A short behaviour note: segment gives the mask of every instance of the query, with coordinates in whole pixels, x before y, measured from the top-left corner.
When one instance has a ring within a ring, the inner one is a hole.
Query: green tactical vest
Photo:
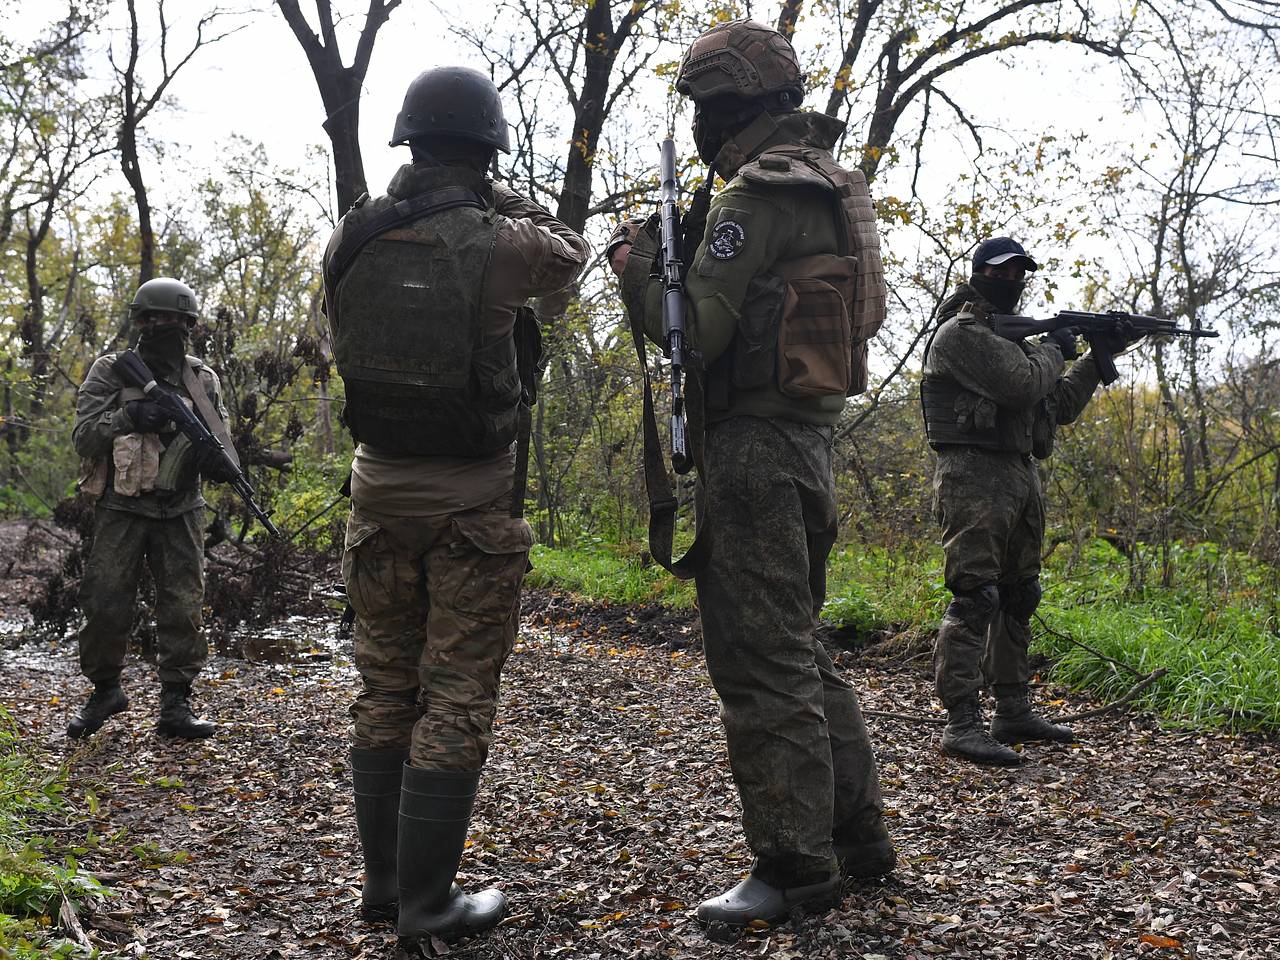
[[[486,344],[482,342],[480,316],[497,228],[490,199],[488,211],[460,205],[397,226],[368,240],[350,262],[335,289],[332,322],[335,360],[346,389],[345,420],[355,440],[394,454],[485,457],[508,447],[516,439],[521,388],[513,336]],[[385,196],[350,211],[344,219],[344,230],[356,231],[397,202]],[[443,168],[428,190],[457,185],[459,170]]]
[[[1007,411],[967,390],[951,377],[924,374],[920,383],[920,397],[927,442],[935,450],[948,446],[962,445],[994,450],[1007,450],[1025,453],[1031,451],[1031,437],[1028,432],[1024,444]],[[982,322],[981,312],[975,305],[967,303],[954,317],[968,314],[974,318],[968,322]],[[953,317],[942,317],[923,350],[926,364],[938,330]]]

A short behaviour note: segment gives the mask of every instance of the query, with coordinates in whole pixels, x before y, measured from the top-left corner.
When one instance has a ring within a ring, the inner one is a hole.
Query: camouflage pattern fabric
[[[946,586],[954,593],[967,593],[987,584],[999,586],[1002,593],[1038,576],[1045,521],[1044,504],[1038,470],[1033,459],[1015,452],[995,452],[967,446],[940,451],[934,482],[934,514],[942,528]],[[948,706],[992,683],[1024,683],[1029,678],[1027,647],[1030,637],[1029,625],[1001,611],[984,636],[952,617],[944,617],[935,649],[935,678],[938,696]]]
[[[706,497],[715,546],[710,563],[696,581],[708,670],[721,702],[732,773],[742,799],[744,834],[769,882],[786,885],[804,878],[832,875],[832,826],[869,814],[878,821],[882,807],[875,760],[854,690],[835,673],[829,655],[813,634],[826,589],[826,560],[836,536],[837,518],[832,467],[832,427],[774,419],[736,417],[708,427]]]
[[[198,508],[165,520],[101,505],[95,511],[94,540],[78,596],[86,619],[78,637],[82,673],[97,685],[118,680],[125,662],[129,636],[136,610],[136,594],[144,560],[152,573],[156,594],[155,606],[157,669],[160,682],[192,682],[207,661],[207,642],[202,629],[202,609],[204,593],[203,550],[204,511]]]
[[[491,741],[501,669],[512,649],[517,631],[519,594],[533,533],[525,520],[511,517],[509,495],[480,508],[437,517],[393,517],[353,506],[348,523],[342,568],[348,596],[356,612],[355,659],[364,687],[351,709],[354,746],[373,749],[410,748],[410,765],[433,770],[478,771],[483,767]]]

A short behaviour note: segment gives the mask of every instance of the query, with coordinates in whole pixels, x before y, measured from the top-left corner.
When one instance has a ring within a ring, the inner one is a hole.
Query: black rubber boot
[[[746,927],[756,921],[771,923],[786,919],[792,911],[798,908],[812,911],[830,908],[839,902],[842,878],[838,870],[833,868],[830,875],[800,878],[793,884],[778,878],[759,875],[760,863],[748,877],[721,895],[709,899],[700,904],[696,912],[698,920],[707,924],[722,924],[732,927]]]
[[[1019,754],[993,739],[983,727],[977,693],[948,707],[949,721],[943,731],[941,747],[944,753],[984,764],[1007,766],[1017,766],[1023,761]]]
[[[79,712],[68,724],[67,737],[77,739],[86,737],[100,729],[108,718],[127,709],[129,702],[118,681],[111,682],[96,686],[89,699]]]
[[[884,877],[892,871],[896,863],[896,853],[879,810],[875,810],[865,815],[850,819],[833,830],[833,848],[840,865],[841,873],[845,878],[859,880],[872,880]]]
[[[162,682],[161,707],[156,732],[163,736],[187,739],[198,739],[212,736],[217,730],[215,723],[199,719],[195,716],[190,705],[191,685],[186,682]]]
[[[1056,742],[1070,743],[1075,741],[1076,737],[1070,728],[1050,723],[1034,713],[1031,706],[1029,688],[1025,685],[998,689],[996,710],[991,723],[990,733],[993,738],[1003,743]]]
[[[368,922],[396,922],[398,914],[397,843],[402,774],[409,750],[402,748],[378,749],[353,747],[351,751],[352,777],[355,800],[355,814],[365,867],[365,878],[362,891],[361,917]]]
[[[491,888],[469,895],[453,884],[464,847],[480,773],[416,769],[406,764],[403,769],[397,853],[399,900],[398,932],[402,940],[412,941],[433,935],[443,938],[478,934],[495,926],[506,913],[507,901],[502,892]]]

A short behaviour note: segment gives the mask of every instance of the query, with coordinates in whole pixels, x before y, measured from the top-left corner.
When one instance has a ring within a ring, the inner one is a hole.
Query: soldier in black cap
[[[954,596],[941,622],[935,653],[935,688],[950,716],[941,741],[945,753],[984,763],[1015,766],[1022,758],[1006,744],[1039,741],[1072,742],[1073,732],[1036,716],[1030,701],[1028,650],[1031,617],[1042,596],[1038,573],[1046,518],[1037,461],[1050,455],[1057,426],[1077,419],[1098,387],[1099,377],[1091,358],[1065,365],[1078,356],[1072,333],[1059,330],[1040,343],[1006,340],[993,332],[990,316],[1015,313],[1024,290],[1026,274],[1039,266],[1017,241],[1001,236],[982,242],[975,251],[972,276],[938,307],[936,330],[926,347],[921,393],[927,437],[938,458],[934,484],[934,511],[942,530],[946,585]],[[990,731],[983,727],[979,695],[988,686],[997,699]]]

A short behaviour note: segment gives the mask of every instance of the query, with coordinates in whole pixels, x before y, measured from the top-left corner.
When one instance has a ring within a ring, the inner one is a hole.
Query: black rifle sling
[[[325,280],[331,291],[336,292],[337,284],[360,250],[377,236],[405,223],[454,208],[468,205],[485,212],[490,206],[481,195],[464,187],[450,186],[431,191],[398,202],[368,222],[358,231],[344,238],[329,260]]]
[[[710,529],[706,522],[706,507],[701,478],[705,476],[704,451],[705,406],[700,374],[687,367],[685,396],[688,419],[687,434],[697,475],[699,479],[695,504],[696,527],[694,541],[682,557],[673,560],[674,529],[678,503],[667,471],[657,425],[642,322],[642,318],[628,317],[642,375],[643,393],[643,416],[642,429],[645,484],[650,508],[649,533],[649,550],[654,559],[678,579],[690,580],[705,567],[711,555],[712,541]]]
[[[517,308],[514,332],[517,354],[517,364],[522,386],[522,392],[518,412],[518,426],[511,506],[511,516],[519,518],[524,516],[532,422],[531,408],[537,401],[538,387],[543,370],[542,344],[539,318],[534,310],[526,305]]]

